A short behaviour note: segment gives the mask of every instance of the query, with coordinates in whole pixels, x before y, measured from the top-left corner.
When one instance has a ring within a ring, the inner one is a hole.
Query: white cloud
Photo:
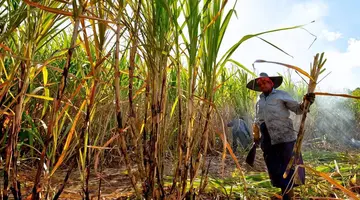
[[[343,88],[355,89],[355,88],[360,86],[359,77],[360,79],[360,74],[353,73],[353,69],[360,67],[360,40],[356,40],[355,38],[349,38],[348,43],[347,51],[343,52],[336,50],[330,50],[325,52],[328,61],[325,65],[327,71],[332,73],[324,80],[323,87],[329,87],[334,89],[338,87],[335,86],[340,86]]]
[[[331,32],[327,30],[323,30],[322,33],[322,34],[325,38],[326,39],[329,41],[334,41],[340,38],[341,38],[342,34],[339,32]]]
[[[359,55],[358,53],[360,53],[360,40],[356,40],[355,38],[350,38],[348,41],[348,51],[350,52],[354,52],[358,54]]]
[[[223,42],[221,51],[224,52],[245,35],[273,29],[287,27],[301,24],[305,24],[315,20],[315,23],[309,24],[304,28],[319,37],[309,50],[309,46],[315,38],[312,35],[301,29],[280,32],[268,34],[262,37],[294,56],[294,59],[286,55],[267,44],[256,38],[247,41],[241,45],[237,51],[231,57],[251,69],[252,63],[258,59],[270,60],[292,64],[298,66],[309,72],[309,66],[312,61],[315,54],[323,51],[328,60],[325,66],[328,72],[333,72],[323,80],[319,86],[321,90],[328,91],[327,89],[338,90],[345,88],[354,89],[360,86],[360,79],[356,77],[352,70],[360,65],[360,40],[353,39],[349,39],[347,50],[341,51],[334,43],[329,41],[329,38],[335,40],[342,36],[340,33],[326,32],[333,37],[324,37],[324,30],[332,30],[331,25],[325,23],[324,19],[329,13],[328,5],[323,0],[310,0],[300,3],[294,3],[294,1],[278,0],[275,5],[272,1],[265,0],[239,1],[235,9],[238,14],[238,20],[234,17],[231,21]],[[256,64],[256,73],[264,71],[272,75],[289,71],[283,67],[269,64]],[[292,76],[295,81],[303,81],[293,71]],[[234,2],[229,0],[229,5]]]

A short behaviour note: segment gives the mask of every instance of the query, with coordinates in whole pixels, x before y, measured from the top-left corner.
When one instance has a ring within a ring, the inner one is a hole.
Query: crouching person
[[[241,117],[237,119],[234,119],[226,125],[229,127],[232,127],[232,136],[233,140],[232,144],[232,148],[234,152],[237,151],[238,143],[240,143],[240,146],[242,150],[245,150],[249,148],[252,141],[252,140],[249,129],[244,120],[243,117]]]

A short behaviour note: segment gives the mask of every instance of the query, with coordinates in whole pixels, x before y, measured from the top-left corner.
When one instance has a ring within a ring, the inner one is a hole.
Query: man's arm
[[[305,99],[309,101],[310,102],[310,106],[315,100],[315,94],[313,93],[309,93],[305,95],[304,95],[302,103],[300,103],[294,100],[288,93],[283,91],[284,92],[283,99],[287,108],[292,111],[296,114],[298,115],[303,113],[304,107],[304,103]]]
[[[249,129],[245,122],[243,120],[243,124],[246,132],[249,137],[251,138],[250,130]]]
[[[234,124],[234,120],[230,121],[227,125],[227,127],[232,127]]]
[[[258,126],[260,126],[259,110],[259,101],[257,101],[255,108],[255,115],[254,122],[252,122]]]
[[[298,102],[293,99],[287,92],[283,91],[281,92],[283,92],[282,99],[283,100],[286,107],[293,112],[298,115],[302,114],[303,112],[303,110],[301,106],[301,103]]]
[[[254,124],[253,122],[252,126],[253,137],[255,144],[258,144],[260,140],[260,133],[259,129],[260,125],[259,112],[259,101],[257,101],[255,111],[255,115]]]

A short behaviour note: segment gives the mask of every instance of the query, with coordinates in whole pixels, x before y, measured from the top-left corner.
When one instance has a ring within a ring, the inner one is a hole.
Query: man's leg
[[[233,143],[232,147],[234,152],[237,151],[237,147],[238,133],[237,132],[233,132]]]
[[[286,188],[281,188],[281,191],[283,196],[283,200],[292,200],[294,198],[294,194],[293,189],[289,190],[286,190]],[[288,193],[285,193],[286,192]]]
[[[242,149],[244,149],[251,148],[249,147],[251,142],[247,137],[244,132],[239,132],[239,137],[240,143],[242,147]]]

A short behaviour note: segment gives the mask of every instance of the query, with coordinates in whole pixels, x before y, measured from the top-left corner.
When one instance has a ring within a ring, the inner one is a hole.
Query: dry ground
[[[90,178],[89,185],[90,195],[91,199],[98,199],[98,194],[100,179],[101,181],[101,199],[127,199],[127,197],[132,195],[133,190],[124,165],[120,164],[116,164],[115,163],[101,171],[101,174],[95,174],[93,168]],[[215,152],[214,155],[208,156],[207,161],[211,161],[208,176],[215,178],[230,177],[236,168],[235,162],[228,154],[225,160],[224,170],[222,170],[221,157],[221,152]],[[82,184],[79,170],[74,169],[61,196],[61,199],[81,199]],[[18,179],[21,183],[21,187],[22,197],[24,198],[30,195],[36,170],[33,166],[23,163],[18,174]],[[254,171],[258,172],[266,170],[262,156],[260,151],[258,151],[254,167],[253,168],[246,164],[244,160],[246,155],[238,153],[238,159],[242,167],[244,172]],[[66,173],[66,169],[62,169],[57,171],[50,180],[50,188],[44,188],[46,192],[48,190],[51,197],[55,193],[62,183]],[[165,176],[171,176],[173,173],[173,162],[169,158],[165,163]],[[3,180],[2,176],[0,181],[2,189],[3,186]],[[41,183],[44,185],[49,185],[46,183]],[[133,171],[137,171],[135,167]],[[45,191],[42,195],[46,194]]]

